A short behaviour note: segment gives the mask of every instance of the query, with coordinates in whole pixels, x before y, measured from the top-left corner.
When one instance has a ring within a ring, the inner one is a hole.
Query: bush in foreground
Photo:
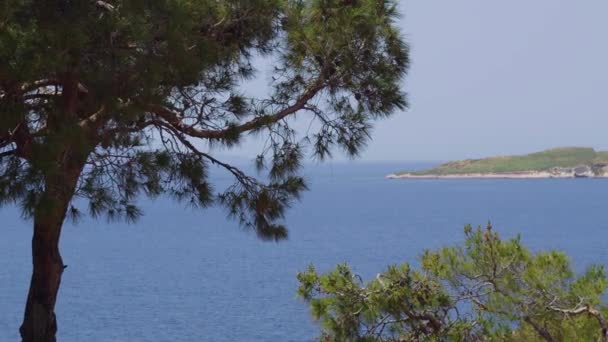
[[[344,263],[327,273],[319,274],[313,266],[298,275],[300,286],[297,294],[310,304],[313,317],[322,323],[320,341],[608,341],[608,324],[606,320],[607,306],[601,301],[608,282],[603,266],[593,265],[580,275],[575,274],[566,255],[560,251],[533,252],[522,245],[519,237],[503,241],[490,225],[484,229],[465,226],[465,244],[422,253],[420,270],[405,264],[391,266],[367,284]]]

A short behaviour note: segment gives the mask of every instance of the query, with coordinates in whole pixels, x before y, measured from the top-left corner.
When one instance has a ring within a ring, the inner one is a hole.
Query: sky
[[[402,85],[409,94],[410,108],[376,124],[372,140],[359,159],[365,161],[438,161],[509,154],[520,154],[561,146],[585,146],[608,150],[608,0],[521,0],[499,1],[477,0],[442,1],[424,0],[402,0],[399,5],[402,16],[398,24],[411,48],[412,66]],[[232,153],[251,154],[246,146]]]

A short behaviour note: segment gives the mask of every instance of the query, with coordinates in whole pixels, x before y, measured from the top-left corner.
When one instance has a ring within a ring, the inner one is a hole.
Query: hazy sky
[[[512,0],[508,1],[464,0],[454,1],[402,0],[400,26],[411,47],[412,67],[403,85],[409,94],[410,109],[376,125],[372,141],[362,156],[362,160],[443,160],[503,154],[519,154],[560,146],[585,146],[608,149],[608,0]]]

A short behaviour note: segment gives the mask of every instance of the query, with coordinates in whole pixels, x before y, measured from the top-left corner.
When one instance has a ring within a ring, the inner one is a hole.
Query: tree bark
[[[65,267],[59,249],[59,243],[61,230],[69,204],[73,196],[83,165],[84,164],[74,165],[73,160],[66,165],[47,177],[44,191],[34,213],[34,229],[32,243],[32,253],[33,269],[23,322],[20,328],[20,332],[23,342],[55,342],[57,329],[56,316],[54,310],[63,271]]]

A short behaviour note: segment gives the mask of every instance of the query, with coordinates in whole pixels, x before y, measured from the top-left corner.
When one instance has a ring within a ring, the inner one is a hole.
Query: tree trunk
[[[34,229],[32,243],[33,271],[25,311],[23,323],[20,328],[20,332],[23,342],[55,342],[57,329],[56,316],[54,310],[58,292],[64,267],[63,261],[59,251],[59,242],[61,230],[66,214],[68,206],[73,196],[80,173],[82,169],[82,165],[75,167],[74,163],[68,167],[62,167],[56,172],[46,177],[45,190],[35,210],[34,217]]]

